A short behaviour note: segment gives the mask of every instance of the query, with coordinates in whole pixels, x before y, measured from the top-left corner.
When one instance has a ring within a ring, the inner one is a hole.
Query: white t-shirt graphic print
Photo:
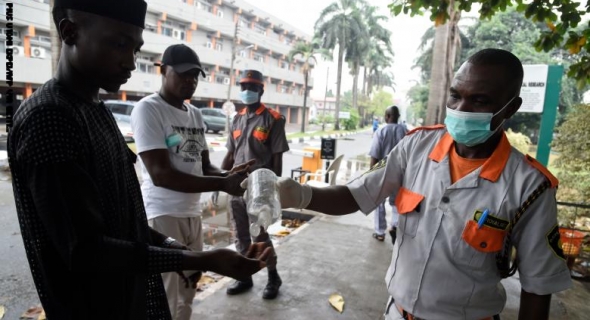
[[[181,110],[170,105],[156,93],[142,99],[135,105],[131,117],[131,122],[138,154],[147,151],[157,149],[167,149],[172,166],[182,172],[197,176],[203,176],[201,154],[207,147],[204,132],[204,122],[200,110],[191,104],[183,103],[188,111]],[[200,193],[185,193],[155,186],[144,164],[139,156],[141,165],[143,182],[141,186],[144,203],[148,220],[160,216],[165,215],[177,217],[194,217],[200,215],[201,211],[199,205]],[[180,144],[170,147],[166,146],[166,138],[175,134],[181,135]]]

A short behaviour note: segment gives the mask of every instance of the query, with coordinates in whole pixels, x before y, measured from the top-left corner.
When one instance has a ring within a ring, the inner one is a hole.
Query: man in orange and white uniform
[[[570,288],[572,284],[559,243],[556,213],[556,179],[539,163],[511,147],[502,128],[503,123],[517,112],[523,100],[519,97],[523,76],[521,61],[506,50],[486,49],[473,55],[461,67],[454,78],[450,89],[445,124],[427,128],[420,128],[409,133],[391,152],[386,160],[381,162],[364,175],[346,185],[317,189],[286,179],[279,179],[282,206],[311,209],[333,215],[342,215],[360,210],[368,214],[387,197],[394,194],[400,215],[396,242],[386,280],[387,288],[391,297],[386,309],[386,319],[434,319],[439,320],[472,319],[493,319],[503,310],[507,294],[500,283],[501,277],[496,262],[496,254],[502,251],[504,241],[517,210],[525,204],[532,193],[537,197],[524,212],[509,236],[517,251],[518,270],[522,288],[519,319],[548,319],[551,294]],[[543,182],[550,187],[541,192],[534,192]]]
[[[228,151],[222,163],[222,168],[232,168],[235,163],[245,163],[254,159],[255,163],[249,167],[251,171],[261,168],[271,169],[279,177],[282,172],[282,156],[289,148],[285,133],[285,119],[277,112],[268,108],[260,101],[264,91],[264,82],[263,75],[257,70],[244,70],[239,82],[241,87],[240,98],[245,105],[234,118],[230,135],[226,145]],[[251,242],[249,227],[250,223],[247,215],[246,204],[243,198],[232,196],[230,200],[230,210],[236,231],[236,250],[245,255]],[[278,294],[282,282],[274,265],[268,265],[268,282],[262,294],[264,299],[274,299]],[[227,290],[227,294],[232,295],[239,294],[248,290],[253,286],[252,278],[234,282]],[[272,247],[272,243],[267,232],[263,231],[256,238],[256,242],[266,242]]]

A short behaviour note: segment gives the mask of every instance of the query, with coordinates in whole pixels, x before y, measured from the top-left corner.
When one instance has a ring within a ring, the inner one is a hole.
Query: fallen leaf
[[[1,305],[0,306],[0,318],[1,320],[4,316],[5,312],[5,307]]]
[[[21,315],[19,319],[23,320],[34,319],[38,319],[38,318],[43,312],[43,308],[40,306],[35,306],[37,307],[32,307],[30,308]]]
[[[291,232],[288,230],[284,229],[279,231],[274,234],[276,236],[286,236],[290,234]]]
[[[214,283],[218,281],[214,279],[214,278],[208,275],[203,275],[200,279],[198,283],[200,285],[204,285]]]
[[[335,294],[330,295],[329,302],[331,305],[333,307],[342,314],[344,306],[345,303],[343,297],[340,295],[335,293]]]

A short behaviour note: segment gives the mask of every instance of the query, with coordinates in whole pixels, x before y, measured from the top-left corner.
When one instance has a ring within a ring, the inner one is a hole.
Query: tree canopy
[[[430,19],[434,21],[436,25],[444,24],[449,18],[449,7],[464,12],[469,12],[474,4],[480,5],[479,14],[481,19],[490,19],[499,12],[505,12],[510,6],[515,6],[517,12],[534,22],[545,23],[545,28],[537,35],[534,47],[537,52],[548,52],[556,48],[561,48],[568,51],[572,56],[575,62],[570,65],[567,75],[575,80],[579,88],[590,83],[590,37],[590,21],[582,22],[582,16],[590,11],[590,1],[586,3],[585,8],[580,8],[579,4],[573,0],[538,0],[532,1],[514,0],[394,0],[389,6],[394,15],[398,15],[403,12],[412,16],[417,14],[421,15],[428,11],[430,12]]]

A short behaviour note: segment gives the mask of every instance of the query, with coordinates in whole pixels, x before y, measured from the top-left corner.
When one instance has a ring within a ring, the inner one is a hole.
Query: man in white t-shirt
[[[223,172],[211,164],[204,132],[204,122],[200,110],[185,101],[193,96],[197,86],[199,74],[205,76],[197,54],[187,46],[181,44],[168,47],[164,53],[161,65],[162,85],[160,91],[144,98],[137,103],[131,115],[135,141],[141,162],[143,180],[141,188],[149,225],[156,230],[175,239],[195,251],[202,251],[203,243],[199,201],[201,192],[220,190],[235,195],[242,195],[243,191],[238,184],[246,177],[244,170],[248,164],[236,167],[229,172]],[[196,292],[196,284],[201,272],[193,271],[181,275],[174,273],[162,273],[171,313],[174,319],[189,320],[192,312],[191,306]]]

